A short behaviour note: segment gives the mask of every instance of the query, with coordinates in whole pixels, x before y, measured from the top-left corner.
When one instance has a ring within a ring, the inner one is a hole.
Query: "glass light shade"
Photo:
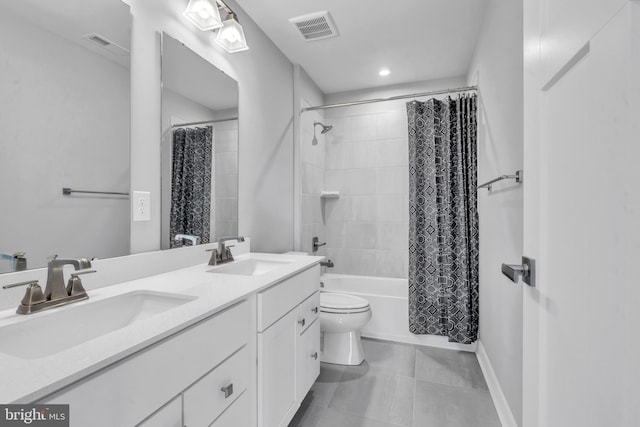
[[[218,31],[215,41],[225,49],[229,53],[237,52],[247,50],[249,49],[246,40],[242,26],[234,19],[231,18],[224,21],[221,28]]]
[[[186,9],[183,13],[184,16],[201,30],[204,31],[212,30],[222,27],[222,22],[216,1],[217,0],[190,0]]]

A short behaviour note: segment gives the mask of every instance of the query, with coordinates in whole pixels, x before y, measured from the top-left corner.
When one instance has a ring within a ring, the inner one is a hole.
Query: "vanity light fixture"
[[[231,12],[230,11],[218,32],[215,41],[227,51],[227,52],[232,53],[247,50],[249,49],[242,26],[238,22],[235,13]]]
[[[185,11],[183,13],[184,16],[201,30],[204,31],[213,30],[222,27],[222,22],[216,0],[190,0]]]

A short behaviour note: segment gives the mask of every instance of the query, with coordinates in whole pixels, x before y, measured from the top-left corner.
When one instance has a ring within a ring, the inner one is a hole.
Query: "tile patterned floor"
[[[353,367],[327,364],[321,364],[321,374],[288,427],[500,427],[499,420],[475,354],[471,353],[373,340],[363,339],[366,360],[362,365]]]

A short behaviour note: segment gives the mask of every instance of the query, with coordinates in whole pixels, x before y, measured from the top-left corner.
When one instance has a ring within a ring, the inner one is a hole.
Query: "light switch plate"
[[[133,221],[151,221],[150,192],[142,191],[133,191],[133,201],[132,205],[133,213]]]

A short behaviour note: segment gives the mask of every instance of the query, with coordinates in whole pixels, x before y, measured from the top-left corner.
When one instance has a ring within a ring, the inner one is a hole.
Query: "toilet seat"
[[[320,292],[320,308],[321,312],[342,314],[367,312],[370,309],[369,302],[365,299],[353,295],[330,292]]]

